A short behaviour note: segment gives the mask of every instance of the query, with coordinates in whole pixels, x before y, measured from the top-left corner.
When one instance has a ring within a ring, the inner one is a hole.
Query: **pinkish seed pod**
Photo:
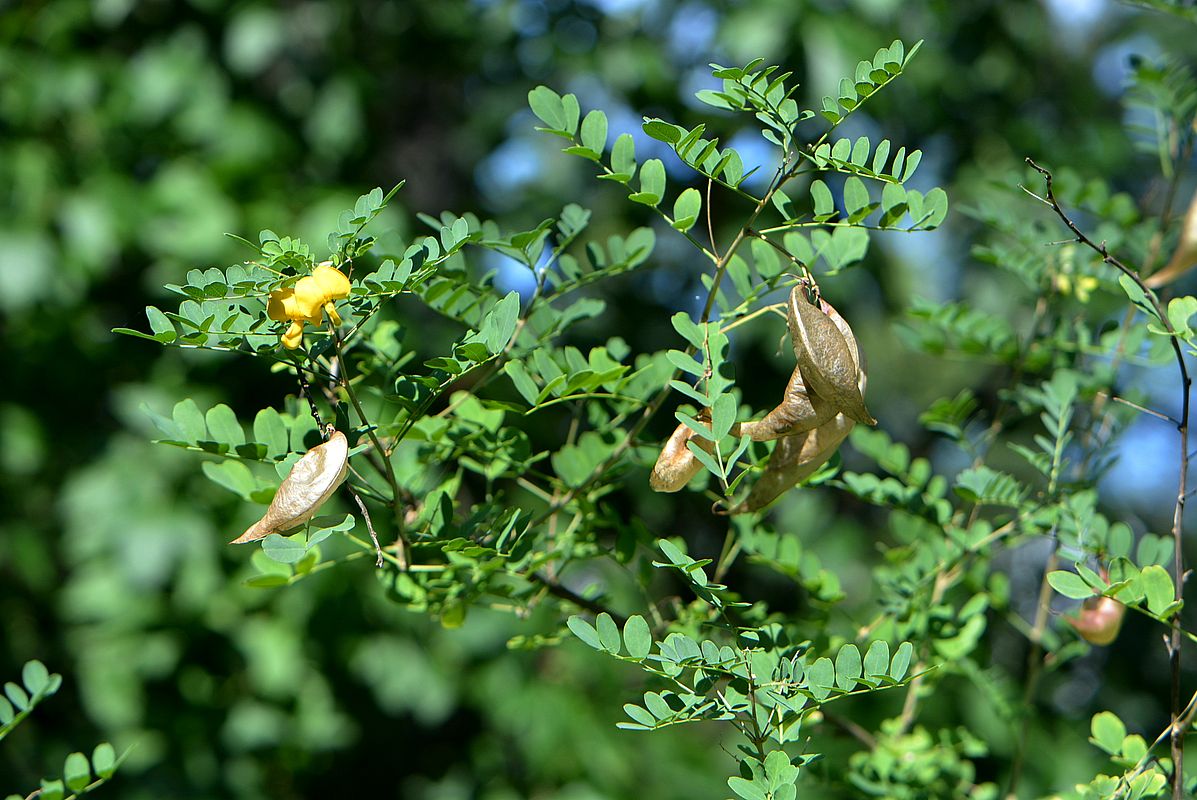
[[[1065,617],[1066,621],[1074,628],[1083,639],[1094,645],[1107,646],[1116,641],[1126,610],[1125,605],[1114,598],[1102,596],[1084,600],[1078,617]]]

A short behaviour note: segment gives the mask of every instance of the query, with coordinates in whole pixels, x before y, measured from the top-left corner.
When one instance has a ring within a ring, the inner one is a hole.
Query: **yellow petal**
[[[330,299],[323,307],[329,318],[335,326],[340,326],[343,322],[336,309],[334,304]]]
[[[276,321],[284,321],[295,317],[295,308],[294,287],[288,287],[271,292],[268,299],[267,310],[269,318]]]
[[[350,294],[351,284],[347,277],[337,269],[327,264],[321,264],[314,269],[312,277],[315,280],[326,300],[347,298]]]
[[[281,340],[282,344],[288,349],[297,349],[302,343],[303,329],[303,325],[302,321],[292,321],[287,332],[282,335]]]
[[[307,276],[300,279],[296,284],[294,290],[296,316],[306,318],[318,324],[322,317],[321,307],[327,299],[322,291],[319,283],[311,276]]]
[[[347,474],[348,443],[343,433],[335,430],[328,441],[309,450],[294,466],[280,486],[265,515],[231,543],[236,544],[256,541],[274,533],[280,533],[297,527],[309,521],[342,483]]]

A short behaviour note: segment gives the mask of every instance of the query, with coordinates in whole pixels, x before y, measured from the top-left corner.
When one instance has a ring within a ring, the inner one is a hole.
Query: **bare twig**
[[[1109,397],[1113,402],[1122,404],[1141,412],[1172,423],[1179,426],[1179,421],[1168,414],[1154,410],[1133,402],[1120,396],[1114,395],[1104,395]]]
[[[589,611],[595,614],[607,613],[621,628],[626,621],[626,617],[613,611],[599,602],[585,597],[543,574],[534,572],[528,575],[528,579],[543,586],[548,593],[554,596],[567,601],[578,607]]]
[[[364,520],[376,552],[376,567],[381,568],[384,563],[384,556],[377,535],[373,526],[371,517],[364,502],[357,492],[350,486],[346,483],[346,487],[356,502],[363,515]]]

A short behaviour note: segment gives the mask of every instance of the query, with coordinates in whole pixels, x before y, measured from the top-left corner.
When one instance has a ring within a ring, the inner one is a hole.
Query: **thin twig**
[[[626,621],[626,617],[613,611],[602,604],[578,594],[554,580],[540,573],[530,573],[528,579],[543,586],[548,593],[595,614],[607,613],[621,628]]]
[[[372,524],[372,520],[365,504],[357,492],[350,486],[346,483],[346,487],[356,502],[363,515],[366,525],[377,555],[376,562],[376,567],[381,568],[384,563],[384,556],[376,533]]]
[[[877,745],[875,737],[867,730],[852,720],[824,709],[822,713],[825,720],[834,725],[858,740],[870,750],[875,750]]]
[[[385,451],[347,376],[347,366],[343,356],[340,337],[336,327],[331,319],[326,319],[333,348],[340,366],[338,382],[361,420],[376,453],[380,455],[388,483],[392,493],[391,503],[396,525],[396,539],[394,544],[398,563],[401,570],[406,570],[408,562],[402,505],[400,501],[402,492],[390,458],[385,455]],[[368,526],[373,537],[374,533],[372,526]]]
[[[1151,409],[1117,395],[1104,395],[1109,397],[1113,402],[1122,404],[1141,412],[1172,423],[1178,426],[1181,422],[1168,414]]]

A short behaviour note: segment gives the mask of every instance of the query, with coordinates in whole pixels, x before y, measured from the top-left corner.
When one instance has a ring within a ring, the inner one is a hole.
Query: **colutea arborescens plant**
[[[296,390],[261,411],[181,400],[167,416],[148,408],[166,443],[204,454],[204,474],[246,500],[245,522],[261,516],[237,541],[261,541],[250,586],[300,592],[308,574],[376,554],[360,527],[378,538],[378,575],[392,601],[456,627],[474,607],[498,606],[522,615],[549,605],[555,635],[520,637],[511,646],[554,646],[565,633],[643,673],[644,691],[624,706],[628,735],[701,720],[726,726],[735,734],[727,788],[745,800],[810,796],[996,798],[1021,792],[1044,669],[1068,670],[1095,643],[1119,658],[1115,617],[1127,610],[1167,631],[1179,687],[1179,653],[1194,637],[1179,626],[1181,504],[1172,536],[1159,536],[1104,517],[1097,484],[1110,447],[1144,398],[1122,385],[1110,362],[1179,357],[1185,404],[1178,428],[1186,438],[1188,389],[1183,357],[1194,348],[1194,297],[1161,302],[1142,279],[1158,266],[1141,247],[1156,229],[1175,237],[1175,219],[1125,214],[1096,246],[1068,212],[1083,203],[1090,218],[1122,212],[1129,200],[1064,170],[1027,169],[969,210],[998,233],[977,254],[990,268],[1010,273],[1009,318],[956,303],[913,302],[903,321],[903,341],[935,358],[983,358],[1003,388],[986,406],[966,385],[919,416],[949,456],[933,464],[886,433],[892,398],[866,392],[866,357],[848,319],[829,303],[876,236],[924,235],[944,222],[948,205],[943,189],[910,185],[923,155],[908,145],[844,132],[872,98],[903,77],[918,49],[897,41],[861,61],[812,109],[803,108],[793,74],[761,63],[711,68],[720,88],[697,93],[713,115],[693,128],[647,117],[642,127],[689,176],[671,187],[662,159],[639,160],[631,134],[609,135],[607,115],[541,85],[528,95],[541,129],[592,168],[604,185],[654,214],[657,224],[596,240],[587,236],[591,212],[572,202],[532,229],[512,231],[469,213],[420,217],[430,230],[382,253],[368,228],[400,190],[364,194],[319,246],[263,230],[239,265],[192,271],[169,289],[183,298],[176,310],[147,309],[150,332],[125,332],[172,347],[215,350],[294,375]],[[1182,797],[1194,785],[1178,758],[1197,706],[1177,692],[1164,733],[1133,739],[1108,711],[1093,717],[1091,759],[1111,763],[1068,779],[1068,797]],[[684,238],[702,265],[700,307],[671,316],[675,339],[638,353],[604,324],[603,286],[629,272],[653,268],[657,232]],[[865,509],[880,554],[863,584],[848,586],[823,564],[815,526],[799,530],[772,511],[800,493]],[[749,326],[774,326],[784,315],[795,362],[777,405],[759,416],[745,398],[729,344]],[[652,522],[700,492],[727,533],[721,548]],[[741,123],[755,126],[773,150],[760,168],[707,131]],[[521,296],[471,268],[480,255],[503,257],[527,272],[534,288]],[[452,342],[410,335],[412,313],[439,314],[457,330]],[[1191,108],[1166,144],[1177,161],[1192,154]],[[1011,563],[1037,569],[1029,598],[1011,597]],[[994,662],[988,644],[995,628],[1026,657]],[[1000,722],[1001,735],[973,736],[965,728],[973,711]],[[787,590],[761,592],[743,576],[748,568],[768,570]],[[1115,332],[1092,306],[1099,301],[1129,309]],[[320,517],[342,484],[357,510]],[[1062,222],[1078,241],[1051,251]],[[673,405],[677,428],[660,418]]]

